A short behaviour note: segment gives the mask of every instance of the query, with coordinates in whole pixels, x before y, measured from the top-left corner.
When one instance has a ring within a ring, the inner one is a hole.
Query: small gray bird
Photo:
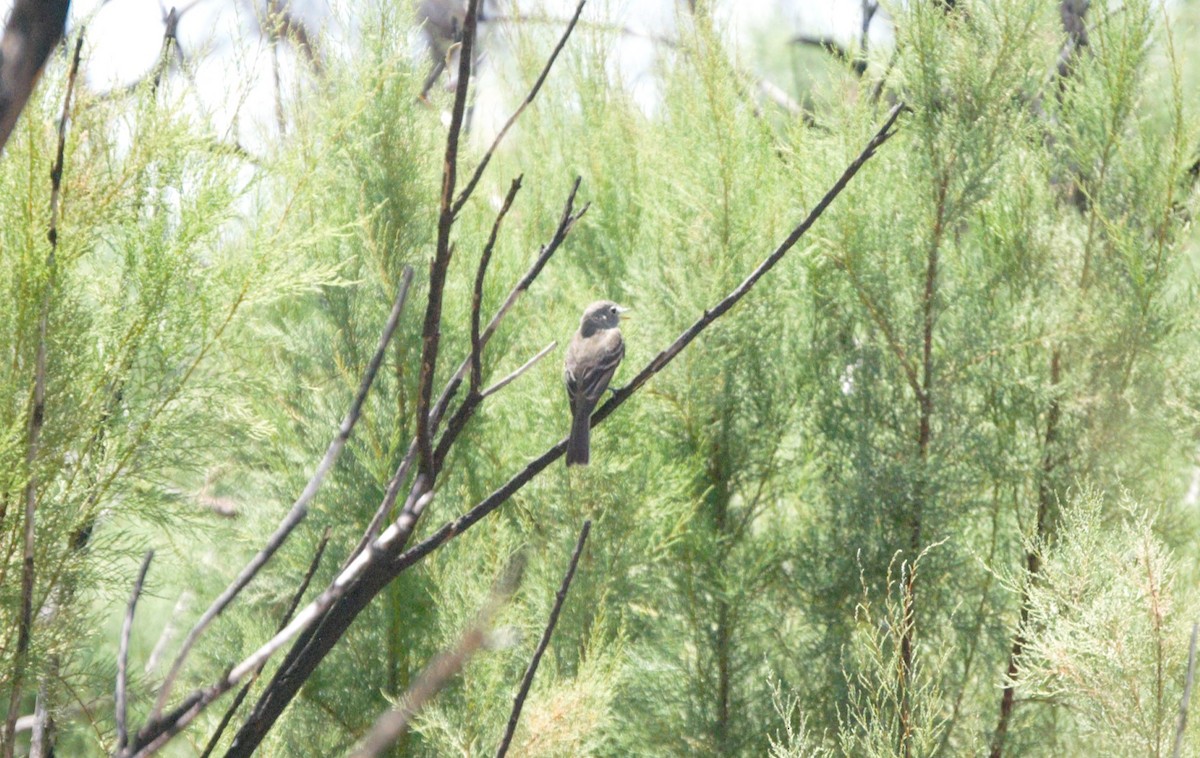
[[[587,465],[589,461],[590,417],[624,356],[624,343],[619,327],[621,314],[629,310],[610,301],[604,300],[591,303],[584,311],[578,332],[574,335],[565,358],[565,382],[572,415],[572,422],[566,454],[566,465]]]

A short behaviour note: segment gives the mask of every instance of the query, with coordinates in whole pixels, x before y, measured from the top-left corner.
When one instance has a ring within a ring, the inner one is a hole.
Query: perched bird
[[[589,459],[590,417],[624,356],[624,343],[619,327],[621,314],[629,309],[603,299],[588,305],[583,314],[578,332],[574,335],[565,358],[565,383],[572,416],[572,422],[566,454],[566,465],[588,465]]]

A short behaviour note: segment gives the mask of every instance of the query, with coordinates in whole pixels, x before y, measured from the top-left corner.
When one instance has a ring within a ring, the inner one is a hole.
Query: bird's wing
[[[574,388],[570,379],[568,381],[569,392],[575,397],[583,397],[594,403],[598,400],[608,386],[616,370],[624,356],[625,350],[623,341],[618,336],[618,341],[612,348],[597,355],[594,362],[588,365],[577,367]]]

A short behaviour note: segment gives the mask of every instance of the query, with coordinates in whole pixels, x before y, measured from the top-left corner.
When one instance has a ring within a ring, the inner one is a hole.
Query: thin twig
[[[147,659],[143,669],[144,673],[149,674],[157,668],[164,653],[177,631],[177,623],[184,614],[191,602],[193,595],[189,589],[181,593],[173,607],[171,613]]]
[[[121,631],[117,663],[117,673],[115,693],[115,720],[117,736],[117,750],[123,749],[129,739],[126,725],[127,711],[127,679],[129,646],[137,604],[142,592],[147,572],[155,551],[151,549],[146,552],[134,585]]]
[[[1176,731],[1172,753],[1172,758],[1180,758],[1187,721],[1187,713],[1194,679],[1198,633],[1200,633],[1200,622],[1195,622],[1193,626],[1189,645],[1188,664],[1183,693],[1180,702]]]
[[[557,347],[557,340],[552,342],[510,374],[484,390],[480,394],[481,398],[486,398],[494,394],[519,377],[552,351]]]
[[[471,316],[471,328],[470,383],[470,394],[477,394],[482,382],[482,344],[480,332],[480,318],[485,278],[501,225],[521,187],[522,176],[518,176],[513,182],[493,223],[489,237],[483,249],[477,269],[473,292]]]
[[[336,462],[361,414],[362,409],[402,314],[413,277],[412,268],[405,267],[398,293],[374,354],[365,371],[349,410],[312,477],[279,526],[256,556],[244,567],[236,578],[205,612],[189,632],[160,689],[148,725],[158,720],[175,681],[190,651],[202,633],[244,588],[282,545],[293,531],[307,516],[309,505],[316,495],[324,479]]]
[[[683,332],[673,343],[661,352],[627,384],[614,392],[613,396],[592,415],[591,426],[599,424],[653,376],[664,368],[705,329],[734,306],[799,240],[817,220],[880,146],[896,133],[892,129],[905,106],[900,103],[893,107],[883,125],[808,215],[768,257],[736,288]],[[565,452],[567,440],[562,439],[459,518],[445,524],[423,541],[396,558],[388,566],[389,571],[399,574],[451,539],[460,535],[507,500]]]
[[[42,288],[35,362],[33,396],[28,418],[23,520],[23,555],[20,610],[17,641],[10,683],[11,691],[3,734],[0,738],[0,750],[5,758],[13,756],[15,727],[19,714],[23,680],[32,638],[33,602],[35,578],[36,516],[39,481],[37,469],[45,412],[47,376],[47,335],[51,303],[57,274],[57,234],[67,126],[71,99],[80,64],[83,38],[82,33],[77,40],[68,79],[58,129],[56,156],[51,172],[50,216],[47,236],[50,248],[45,261],[46,279]]]
[[[357,750],[351,755],[355,758],[373,758],[383,753],[402,736],[414,716],[459,673],[473,654],[486,644],[491,623],[499,609],[513,593],[519,582],[524,560],[518,557],[511,562],[472,623],[452,650],[440,654],[425,668],[414,683],[404,694],[401,704],[380,716]]]
[[[496,758],[502,758],[506,755],[520,717],[521,711],[529,691],[539,663],[547,648],[577,567],[578,562],[591,527],[591,519],[585,521],[576,544],[565,575],[558,591],[546,626],[523,677],[518,691],[515,697],[505,733],[496,751]]]
[[[457,215],[463,206],[471,196],[499,145],[519,117],[533,101],[548,75],[557,57],[564,47],[576,25],[587,0],[579,0],[575,12],[528,94],[499,131],[469,180],[453,204],[453,215]],[[464,57],[470,51],[464,48]]]
[[[330,537],[331,531],[330,527],[326,527],[310,565],[299,587],[291,599],[277,627],[277,632],[286,627],[308,588],[319,566]],[[213,734],[210,738],[200,758],[207,758],[215,748],[225,729],[246,697],[262,670],[261,664],[239,691],[234,700],[227,709]]]

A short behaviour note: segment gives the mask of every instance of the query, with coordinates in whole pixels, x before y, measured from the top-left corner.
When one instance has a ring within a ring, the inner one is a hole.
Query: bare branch
[[[802,106],[792,98],[782,88],[765,78],[760,77],[756,80],[758,88],[761,93],[790,115],[802,117],[807,116]]]
[[[401,704],[380,716],[357,750],[352,755],[356,758],[373,758],[383,753],[402,736],[414,716],[455,676],[459,673],[474,653],[486,645],[489,628],[497,611],[513,593],[519,582],[524,560],[515,558],[506,569],[502,577],[471,625],[464,633],[453,649],[437,656],[423,671],[403,696]]]
[[[549,619],[524,675],[519,689],[515,697],[505,733],[496,751],[496,758],[502,758],[506,755],[520,717],[521,711],[541,659],[549,643],[578,564],[585,543],[591,528],[590,518],[583,525],[568,566],[567,570],[557,594]]]
[[[461,42],[458,82],[444,156],[443,175],[435,255],[430,267],[429,292],[423,328],[421,363],[418,385],[416,439],[420,474],[432,483],[434,475],[432,436],[433,432],[428,421],[433,382],[440,346],[442,308],[446,279],[453,252],[450,236],[454,221],[453,199],[456,186],[459,141],[463,124],[478,18],[479,0],[469,0]]]
[[[1200,633],[1200,622],[1195,622],[1193,626],[1189,647],[1187,672],[1185,677],[1184,690],[1180,702],[1176,731],[1171,758],[1180,758],[1187,721],[1187,715],[1195,672],[1197,643],[1198,633]]]
[[[277,632],[286,627],[308,588],[319,566],[331,534],[330,527],[326,527],[310,565],[298,589],[294,594],[277,627]],[[244,685],[226,711],[200,757],[207,758],[215,748],[224,731],[261,672],[261,664]]]
[[[154,551],[148,550],[141,565],[129,602],[123,624],[120,638],[117,665],[117,674],[115,692],[115,719],[117,735],[117,750],[122,749],[127,744],[128,734],[126,726],[127,708],[127,678],[129,645],[137,603],[142,592],[145,579]]]
[[[823,49],[842,62],[849,63],[852,59],[850,52],[844,45],[832,38],[808,35],[797,35],[790,40],[791,44],[804,46],[817,47]]]
[[[488,240],[483,249],[478,267],[474,284],[471,315],[471,354],[469,359],[470,365],[470,394],[476,394],[482,382],[482,346],[480,332],[480,314],[482,306],[483,285],[502,221],[507,214],[521,185],[522,177],[518,176],[513,182],[494,221]]]
[[[378,563],[380,558],[397,537],[398,533],[394,526],[384,532],[371,550],[365,551],[340,572],[331,585],[305,607],[272,638],[212,685],[192,692],[176,708],[159,719],[149,721],[139,733],[132,748],[121,755],[139,757],[153,754],[185,728],[210,704],[249,675],[260,670],[267,660],[284,645],[306,629],[344,595],[347,588],[370,567]],[[421,500],[422,507],[432,499],[433,493],[428,491]],[[237,738],[230,752],[235,752]]]
[[[163,628],[143,668],[143,672],[148,674],[156,669],[164,653],[177,631],[177,623],[187,609],[193,597],[192,591],[185,591],[181,593],[172,609],[171,614]]]
[[[47,236],[50,248],[45,261],[46,278],[42,288],[35,362],[33,396],[28,418],[23,519],[23,556],[20,609],[17,640],[11,682],[11,692],[3,733],[0,737],[0,750],[5,758],[13,756],[15,727],[19,713],[22,687],[32,635],[35,563],[36,515],[39,480],[37,468],[45,416],[47,373],[47,336],[50,308],[57,276],[57,232],[67,124],[71,100],[81,58],[82,40],[81,34],[76,43],[59,124],[56,156],[51,172],[50,218]],[[8,29],[17,28],[19,10],[23,15],[37,14],[21,3],[14,11]],[[7,30],[0,50],[9,51],[10,38]],[[7,62],[0,53],[0,78],[4,75],[3,67]],[[7,97],[4,92],[7,85],[0,79],[0,97]],[[24,42],[12,41],[18,51]],[[0,109],[6,104],[0,100]]]
[[[312,477],[279,526],[256,556],[246,565],[235,579],[204,613],[189,632],[159,691],[156,702],[148,722],[158,721],[174,683],[190,651],[200,636],[212,622],[234,599],[282,545],[292,532],[307,515],[309,505],[316,495],[327,474],[331,471],[361,414],[362,408],[380,367],[388,345],[397,327],[406,302],[413,276],[412,268],[405,267],[398,293],[374,354],[365,371],[349,410]]]
[[[578,21],[587,0],[579,0],[574,14],[559,41],[548,58],[541,72],[526,97],[513,113],[495,137],[492,144],[485,153],[473,174],[453,204],[453,215],[457,215],[472,194],[500,143],[504,138],[509,130],[524,111],[533,101],[548,75],[556,59],[568,40]],[[469,48],[464,47],[463,55],[464,60],[469,53]],[[472,23],[468,18],[468,25]]]
[[[557,341],[553,341],[517,369],[505,377],[481,392],[481,398],[486,398],[494,394],[502,389],[510,383],[518,378],[557,347]]]

